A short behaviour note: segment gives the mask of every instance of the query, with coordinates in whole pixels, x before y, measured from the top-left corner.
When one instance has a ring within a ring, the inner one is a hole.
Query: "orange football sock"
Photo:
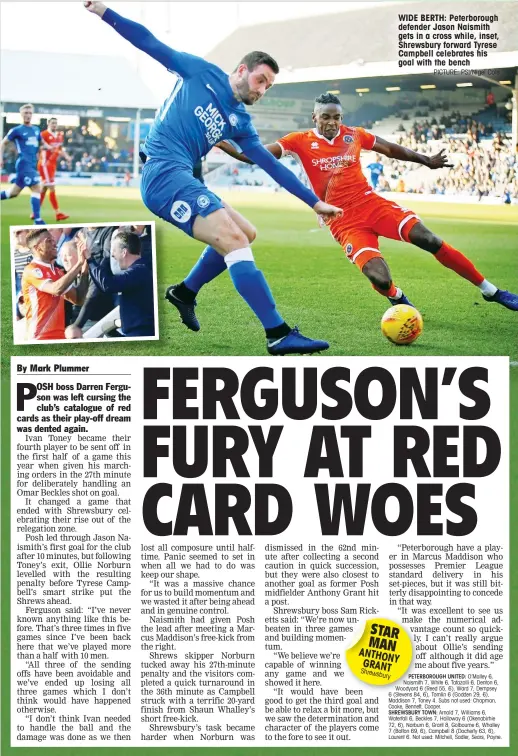
[[[46,196],[46,190],[40,193],[40,209],[42,205]]]
[[[372,288],[374,289],[383,296],[388,297],[392,297],[392,298],[397,296],[397,288],[392,281],[389,289],[382,289],[373,284],[372,283]]]
[[[49,200],[55,212],[59,212],[59,207],[58,202],[55,191],[51,189],[49,192]]]
[[[442,246],[435,255],[436,259],[444,266],[452,270],[465,279],[478,287],[484,280],[484,276],[479,272],[471,261],[463,254],[445,242],[443,242]]]

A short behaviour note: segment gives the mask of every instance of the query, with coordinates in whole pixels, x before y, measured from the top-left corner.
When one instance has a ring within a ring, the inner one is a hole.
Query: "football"
[[[384,313],[381,322],[381,329],[384,336],[392,342],[399,345],[409,344],[416,340],[422,332],[423,328],[423,322],[422,317],[418,310],[411,306],[402,304],[393,306]]]

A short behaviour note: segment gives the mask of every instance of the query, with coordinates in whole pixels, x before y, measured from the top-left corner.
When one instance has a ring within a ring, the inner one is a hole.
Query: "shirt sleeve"
[[[280,145],[282,150],[282,157],[287,152],[293,152],[297,153],[297,149],[300,144],[302,136],[300,132],[292,132],[279,139],[275,142]]]
[[[37,289],[41,289],[47,279],[44,278],[42,273],[39,268],[33,268],[29,269],[25,269],[23,273],[22,280],[22,285],[32,286]]]
[[[312,208],[320,201],[314,192],[303,185],[291,170],[278,161],[257,139],[258,144],[244,148],[245,154],[267,173],[285,189]]]
[[[201,58],[185,53],[176,51],[161,42],[145,27],[121,16],[109,8],[103,14],[102,19],[123,37],[137,48],[148,54],[163,65],[170,71],[178,74],[184,78],[189,78],[206,69],[214,66]]]
[[[376,139],[375,135],[369,132],[362,128],[358,127],[357,132],[359,133],[360,139],[361,148],[367,150],[372,150],[374,146]]]
[[[16,126],[12,128],[11,128],[5,137],[11,141],[13,141],[18,137],[19,133],[19,128],[20,127]]]
[[[91,258],[89,260],[89,268],[90,274],[95,283],[103,292],[112,294],[122,292],[142,286],[142,279],[143,267],[136,268],[132,267],[115,276],[111,271],[109,258],[104,258],[100,264]]]
[[[224,140],[231,143],[232,145],[237,147],[238,151],[245,151],[258,145],[262,145],[257,131],[248,114],[246,114],[247,119],[248,119],[241,129],[239,134],[234,136],[230,139]]]

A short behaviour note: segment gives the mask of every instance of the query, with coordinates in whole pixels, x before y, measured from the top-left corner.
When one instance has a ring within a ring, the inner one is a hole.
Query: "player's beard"
[[[248,78],[248,73],[242,79],[238,79],[236,86],[237,91],[240,99],[244,104],[248,105],[252,105],[260,99],[260,98],[257,94],[252,92],[250,88]]]

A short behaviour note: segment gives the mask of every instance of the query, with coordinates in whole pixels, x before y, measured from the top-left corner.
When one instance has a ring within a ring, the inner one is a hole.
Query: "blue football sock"
[[[202,286],[210,282],[226,269],[224,256],[220,255],[213,247],[207,246],[202,253],[200,257],[183,282],[187,288],[196,294]]]
[[[30,199],[32,211],[33,215],[34,215],[34,219],[39,219],[40,217],[40,198],[38,195],[32,194]]]
[[[9,192],[6,190],[2,190],[0,193],[0,200],[10,199],[10,192]]]
[[[230,277],[236,289],[256,315],[265,329],[274,328],[284,322],[276,307],[271,291],[262,272],[258,269],[253,261],[238,261],[229,266]]]

